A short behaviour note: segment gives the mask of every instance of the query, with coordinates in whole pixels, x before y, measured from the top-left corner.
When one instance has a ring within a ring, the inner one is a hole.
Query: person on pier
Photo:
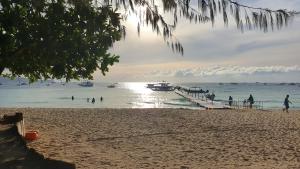
[[[251,93],[248,99],[250,109],[252,109],[252,105],[254,104],[254,99]]]

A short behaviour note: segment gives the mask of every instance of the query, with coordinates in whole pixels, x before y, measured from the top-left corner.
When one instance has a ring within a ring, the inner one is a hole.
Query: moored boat
[[[171,85],[170,84],[170,83],[164,81],[156,84],[147,84],[147,87],[153,90],[154,91],[173,91],[176,89]]]
[[[94,84],[93,83],[89,81],[84,81],[86,82],[82,82],[78,84],[79,86],[86,87],[93,87]]]
[[[106,87],[110,88],[115,88],[116,87],[115,84],[111,84]]]

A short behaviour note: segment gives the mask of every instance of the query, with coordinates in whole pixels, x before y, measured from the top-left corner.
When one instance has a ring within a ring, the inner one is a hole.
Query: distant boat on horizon
[[[111,84],[106,87],[108,88],[115,88],[116,87],[115,84]]]
[[[28,84],[25,82],[21,82],[23,83],[19,83],[18,86],[24,86]]]
[[[115,88],[118,83],[114,83],[107,86],[109,88]]]
[[[93,87],[94,84],[93,83],[89,81],[84,81],[86,82],[82,82],[78,84],[79,86],[86,87]]]

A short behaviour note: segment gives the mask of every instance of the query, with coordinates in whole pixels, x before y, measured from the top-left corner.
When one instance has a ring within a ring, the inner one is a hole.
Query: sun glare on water
[[[131,82],[127,83],[125,83],[126,88],[130,89],[131,90],[135,93],[141,94],[142,95],[146,95],[146,96],[151,94],[152,93],[154,92],[150,89],[146,87],[147,83]]]
[[[138,94],[138,102],[134,102],[133,104],[133,108],[137,107],[142,108],[154,108],[158,106],[157,104],[158,104],[155,98],[154,94],[152,90],[146,87],[147,83],[131,82],[130,83],[126,83],[124,84],[126,88],[137,94]]]

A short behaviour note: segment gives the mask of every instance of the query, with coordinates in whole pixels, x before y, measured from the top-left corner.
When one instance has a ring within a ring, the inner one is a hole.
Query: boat
[[[149,83],[149,85],[148,83],[146,87],[149,88],[153,88],[155,84],[153,83]]]
[[[154,91],[173,91],[176,89],[171,85],[169,85],[171,84],[164,81],[163,82],[157,83],[149,86],[148,88],[152,89]],[[148,83],[147,87],[149,85]]]
[[[25,82],[21,82],[23,83],[19,83],[18,86],[24,86],[28,84]]]
[[[115,84],[111,84],[106,87],[110,88],[115,88],[116,87]]]
[[[111,88],[115,88],[116,86],[117,84],[118,86],[118,83],[114,83],[109,85],[106,87]]]
[[[79,86],[86,87],[93,87],[94,84],[93,83],[89,81],[84,81],[86,82],[82,82],[78,84]]]

